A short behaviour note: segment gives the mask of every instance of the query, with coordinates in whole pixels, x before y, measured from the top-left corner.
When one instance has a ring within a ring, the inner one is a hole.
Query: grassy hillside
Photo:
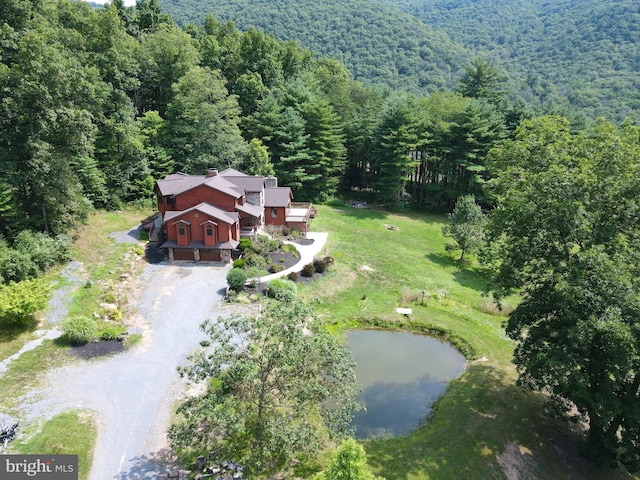
[[[444,252],[445,239],[440,235],[444,217],[415,213],[400,215],[379,210],[320,206],[312,229],[331,232],[325,253],[335,258],[334,266],[328,275],[304,288],[302,293],[315,307],[321,318],[338,330],[357,326],[374,321],[405,329],[418,329],[427,324],[451,330],[471,345],[475,351],[475,360],[471,361],[466,372],[439,401],[427,423],[408,436],[389,440],[365,442],[369,463],[388,480],[465,479],[493,479],[516,478],[539,479],[634,479],[622,470],[605,471],[594,468],[579,456],[579,434],[563,420],[543,414],[544,398],[515,386],[516,373],[511,362],[513,343],[505,336],[502,324],[506,317],[494,309],[483,294],[484,279],[474,262],[461,264]],[[410,307],[414,312],[409,320],[394,312],[396,307]],[[422,305],[422,290],[427,291]],[[515,305],[515,298],[506,304]]]
[[[416,91],[429,91],[451,87],[456,81],[471,54],[458,45],[450,41],[446,34],[438,32],[422,23],[414,17],[376,1],[357,0],[351,1],[307,0],[160,0],[164,10],[172,15],[180,24],[191,23],[201,24],[208,12],[223,20],[232,19],[240,29],[245,30],[252,25],[283,40],[296,40],[302,45],[321,55],[338,59],[348,67],[356,79],[365,80],[393,88],[406,88]]]

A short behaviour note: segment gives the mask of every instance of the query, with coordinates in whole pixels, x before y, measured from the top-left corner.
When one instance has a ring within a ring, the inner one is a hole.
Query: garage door
[[[193,261],[194,259],[194,254],[193,249],[174,249],[174,259],[177,260],[188,260]]]
[[[220,261],[220,254],[218,250],[209,250],[201,249],[200,252],[200,257],[201,261]]]

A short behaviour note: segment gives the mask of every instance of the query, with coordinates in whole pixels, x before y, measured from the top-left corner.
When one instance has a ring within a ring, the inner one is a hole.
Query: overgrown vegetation
[[[35,323],[35,319],[34,315],[39,311],[45,308],[51,289],[49,282],[44,279],[39,279],[35,280],[27,280],[16,283],[11,283],[7,285],[0,285],[0,329],[18,326],[24,328],[32,327]]]
[[[43,233],[24,230],[16,236],[11,245],[5,240],[0,237],[0,284],[33,279],[39,277],[51,267],[71,260],[71,252],[72,244],[71,237],[67,235],[59,235],[52,237]]]
[[[291,467],[315,457],[331,438],[341,438],[348,429],[351,413],[356,407],[355,399],[357,387],[351,354],[336,338],[317,326],[310,308],[299,302],[275,303],[268,304],[259,315],[226,317],[207,322],[202,326],[215,348],[202,350],[191,357],[191,364],[179,370],[192,381],[206,382],[205,394],[188,398],[178,409],[180,416],[168,433],[173,446],[185,457],[218,449],[222,456],[242,463],[250,475],[258,477],[271,472],[290,471]]]

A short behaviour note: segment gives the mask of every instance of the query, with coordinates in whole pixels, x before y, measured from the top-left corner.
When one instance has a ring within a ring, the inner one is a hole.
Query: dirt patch
[[[508,442],[503,453],[496,458],[502,468],[504,473],[508,480],[532,480],[535,478],[534,473],[534,461],[530,451],[525,447],[521,446],[514,442]]]
[[[114,340],[102,340],[98,342],[91,342],[84,345],[71,347],[71,353],[76,357],[84,359],[89,359],[119,353],[125,350],[125,347],[122,341]]]

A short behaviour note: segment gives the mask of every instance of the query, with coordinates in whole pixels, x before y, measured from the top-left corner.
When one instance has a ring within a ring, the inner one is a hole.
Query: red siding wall
[[[216,227],[214,224],[214,235],[216,238],[216,242],[225,242],[231,239],[237,240],[239,238],[238,234],[232,235],[236,229],[220,220],[214,219],[198,211],[192,211],[173,219],[167,222],[167,232],[168,240],[176,241],[180,245],[184,245],[178,241],[177,232],[177,222],[183,221],[191,223],[185,226],[190,233],[190,241],[205,242],[204,229],[202,223],[208,220],[214,221],[218,224],[216,232]]]
[[[201,185],[191,190],[176,195],[176,204],[174,210],[185,210],[201,203],[205,202],[215,206],[223,210],[232,212],[235,211],[237,200],[231,196],[213,189],[205,185]]]
[[[270,225],[276,225],[278,226],[285,225],[286,221],[286,207],[265,207],[265,224]],[[276,218],[273,217],[272,212],[272,208],[276,208],[277,214]]]

